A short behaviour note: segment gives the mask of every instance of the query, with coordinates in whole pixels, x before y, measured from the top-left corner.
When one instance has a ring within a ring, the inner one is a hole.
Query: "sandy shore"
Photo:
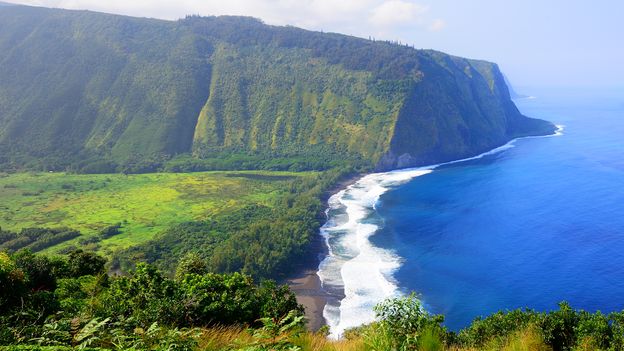
[[[301,273],[298,277],[288,280],[287,283],[296,295],[298,303],[305,307],[306,318],[308,319],[308,328],[313,331],[317,331],[321,327],[326,324],[323,315],[323,311],[327,301],[327,295],[323,290],[316,270],[308,270]]]
[[[311,254],[293,271],[298,272],[282,282],[289,286],[291,291],[295,293],[298,303],[304,306],[306,317],[308,321],[308,328],[312,331],[316,331],[321,327],[326,324],[323,315],[324,308],[327,302],[328,294],[324,291],[319,277],[317,273],[320,262],[326,257],[328,251],[325,243],[321,235],[316,235],[311,243],[310,250]]]

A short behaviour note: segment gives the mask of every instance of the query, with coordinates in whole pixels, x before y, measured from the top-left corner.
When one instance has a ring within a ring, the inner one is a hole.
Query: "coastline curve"
[[[563,135],[564,125],[558,125],[554,134],[540,136],[531,136],[516,138],[499,147],[472,157],[426,166],[369,174],[328,198],[327,221],[321,228],[320,232],[327,246],[327,255],[320,263],[317,272],[322,284],[322,288],[336,298],[328,299],[323,311],[323,315],[330,329],[330,338],[340,338],[345,330],[372,322],[375,318],[373,310],[374,305],[388,298],[401,295],[398,284],[393,278],[393,274],[401,265],[402,258],[391,251],[374,246],[370,239],[383,225],[383,219],[377,214],[376,205],[383,194],[412,180],[417,177],[433,172],[438,167],[477,159],[504,151],[515,146],[516,141],[521,139],[550,137]]]

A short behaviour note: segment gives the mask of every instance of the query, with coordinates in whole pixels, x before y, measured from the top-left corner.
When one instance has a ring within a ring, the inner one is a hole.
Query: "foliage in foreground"
[[[414,295],[392,299],[379,304],[375,309],[379,322],[349,331],[345,335],[350,339],[362,338],[366,350],[534,350],[614,350],[624,350],[624,312],[616,312],[606,315],[600,312],[590,313],[586,311],[573,309],[569,304],[562,302],[557,310],[546,312],[538,312],[528,309],[499,312],[484,318],[476,318],[471,325],[457,333],[449,331],[442,325],[443,317],[431,315],[424,311],[419,301]]]
[[[605,314],[576,310],[566,303],[561,303],[558,309],[550,312],[537,312],[529,309],[499,312],[484,318],[477,318],[471,325],[457,333],[448,330],[443,326],[444,316],[429,314],[415,295],[390,299],[374,307],[378,321],[346,332],[342,341],[329,340],[323,332],[313,333],[305,331],[303,311],[288,288],[267,280],[256,286],[251,277],[239,273],[227,274],[209,273],[209,265],[196,254],[189,254],[180,261],[174,278],[169,278],[153,266],[142,263],[126,276],[108,276],[105,271],[105,260],[93,253],[76,251],[64,256],[36,255],[24,250],[11,254],[0,252],[0,350],[68,350],[72,349],[157,350],[241,350],[249,351],[288,350],[342,351],[353,350],[371,351],[403,350],[513,350],[556,351],[593,350],[616,351],[624,349],[624,311]]]
[[[285,332],[274,339],[280,340],[280,345],[272,344],[264,348],[257,348],[258,340],[241,332],[237,337],[232,337],[232,329],[224,334],[206,331],[202,336],[204,343],[216,346],[207,350],[303,350],[344,351],[348,350],[369,351],[405,351],[409,350],[432,351],[474,351],[478,350],[495,351],[597,351],[618,351],[624,349],[623,311],[605,315],[599,312],[593,314],[582,310],[575,310],[565,303],[561,303],[558,310],[545,313],[540,313],[530,310],[517,310],[497,313],[483,319],[477,319],[468,327],[457,333],[448,330],[442,325],[443,316],[427,314],[415,295],[387,300],[375,307],[377,321],[372,324],[352,329],[346,332],[343,340],[330,340],[322,333]]]
[[[105,260],[95,254],[78,251],[66,256],[51,257],[20,251],[11,255],[0,252],[0,345],[31,345],[80,348],[95,347],[110,349],[137,349],[187,350],[195,348],[204,327],[229,326],[242,328],[266,326],[272,336],[285,332],[288,326],[301,325],[303,311],[288,288],[267,280],[256,286],[250,277],[237,273],[226,275],[207,273],[190,258],[180,265],[176,280],[166,277],[152,265],[138,264],[135,270],[126,276],[108,276],[105,272]],[[271,322],[279,327],[270,329]]]

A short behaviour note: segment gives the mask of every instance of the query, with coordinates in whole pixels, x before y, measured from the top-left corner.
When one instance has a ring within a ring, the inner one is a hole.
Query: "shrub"
[[[105,273],[105,269],[106,259],[94,253],[81,250],[76,250],[68,254],[68,272],[71,277],[79,277],[87,275],[99,275]]]
[[[503,312],[501,311],[497,312],[483,319],[479,318],[475,319],[470,326],[460,331],[459,336],[459,340],[464,346],[481,347],[493,339],[499,339],[504,338],[518,331],[523,330],[533,323],[537,322],[539,318],[539,314],[532,310],[526,309],[525,310],[517,309],[510,311]]]
[[[121,232],[120,227],[121,229],[121,224],[117,223],[119,224],[112,225],[105,228],[100,231],[99,236],[104,239],[120,234]]]
[[[580,319],[576,311],[572,309],[567,302],[560,302],[558,310],[549,313],[543,316],[539,323],[539,327],[546,343],[553,347],[554,351],[568,350],[575,346],[577,340],[576,329]]]
[[[375,306],[374,310],[379,322],[373,324],[370,329],[365,331],[364,335],[366,344],[374,350],[387,350],[392,349],[396,350],[413,349],[417,348],[419,344],[427,345],[435,349],[436,345],[444,340],[447,332],[441,325],[443,321],[443,317],[438,315],[431,315],[425,311],[420,301],[414,293],[408,296],[389,299]]]

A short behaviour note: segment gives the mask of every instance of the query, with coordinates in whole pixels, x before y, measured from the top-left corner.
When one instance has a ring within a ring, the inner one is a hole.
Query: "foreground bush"
[[[91,253],[77,251],[65,256],[52,257],[21,251],[13,254],[0,253],[0,346],[0,350],[59,350],[82,349],[142,350],[224,350],[267,351],[271,350],[360,351],[448,350],[453,351],[483,350],[532,351],[615,351],[624,350],[624,312],[605,314],[576,310],[566,303],[561,303],[558,309],[550,312],[538,312],[528,309],[499,312],[484,318],[476,318],[471,325],[457,333],[449,331],[443,326],[444,317],[429,314],[415,295],[389,299],[375,307],[377,322],[345,332],[345,340],[335,341],[327,339],[326,334],[306,332],[303,311],[288,288],[269,281],[256,285],[251,277],[239,273],[227,274],[208,273],[208,266],[196,255],[190,254],[180,262],[174,279],[167,276],[153,266],[139,263],[127,276],[108,276],[105,272],[104,259]]]
[[[110,349],[149,349],[188,350],[196,348],[202,328],[223,325],[247,327],[260,327],[267,321],[280,321],[287,315],[301,323],[303,311],[288,288],[269,281],[256,285],[250,277],[239,273],[227,274],[202,273],[197,265],[181,264],[177,280],[171,279],[152,266],[142,263],[126,276],[108,276],[104,269],[105,260],[95,254],[77,251],[66,256],[50,257],[21,251],[11,255],[0,252],[0,345],[27,344],[56,347],[100,347]]]
[[[361,341],[362,349],[375,351],[388,350],[442,350],[454,340],[454,334],[450,332],[442,325],[444,317],[440,315],[432,315],[425,311],[420,301],[414,294],[404,297],[398,297],[389,299],[375,306],[374,310],[376,314],[377,321],[372,324],[347,330],[344,335],[346,339],[356,343]]]

